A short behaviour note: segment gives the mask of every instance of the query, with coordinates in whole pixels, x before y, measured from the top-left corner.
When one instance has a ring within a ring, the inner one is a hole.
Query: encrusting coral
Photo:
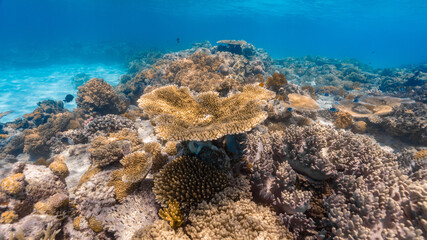
[[[94,139],[91,143],[88,149],[89,151],[92,164],[95,167],[99,166],[102,167],[114,162],[118,162],[121,159],[127,154],[131,153],[131,142],[112,137],[107,137],[99,136]]]
[[[102,79],[97,78],[93,78],[85,84],[79,87],[78,88],[77,96],[76,101],[78,107],[82,109],[87,113],[92,114],[98,114],[102,115],[111,114],[120,114],[124,112],[126,108],[126,104],[121,100],[115,91],[112,86]]]
[[[170,86],[162,87],[142,96],[138,102],[140,107],[145,111],[156,124],[155,129],[159,138],[178,141],[188,140],[205,141],[217,139],[225,135],[242,133],[251,130],[252,128],[266,119],[267,115],[261,106],[261,100],[267,100],[274,97],[274,93],[258,86],[250,85],[246,85],[242,93],[237,93],[229,97],[224,98],[220,98],[217,92],[205,92],[193,97],[189,89],[184,87]]]
[[[218,192],[227,186],[227,178],[225,174],[217,170],[213,167],[205,164],[201,161],[193,157],[183,156],[185,157],[180,157],[169,163],[155,176],[153,190],[156,195],[157,201],[164,207],[168,206],[169,201],[177,201],[182,209],[211,198]]]
[[[20,192],[24,191],[25,187],[25,178],[24,174],[20,173],[19,173],[12,175],[3,179],[0,184],[0,190],[1,190],[11,195],[20,193]]]
[[[0,220],[0,224],[9,224],[15,222],[17,219],[18,221],[18,215],[13,211],[6,211],[2,213],[1,216]]]

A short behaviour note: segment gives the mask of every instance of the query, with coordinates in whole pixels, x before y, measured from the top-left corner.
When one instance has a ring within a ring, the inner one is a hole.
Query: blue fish
[[[405,88],[401,87],[399,90],[403,92],[405,91]]]
[[[329,93],[324,93],[324,96],[327,96],[325,97],[329,96]]]
[[[217,73],[220,73],[220,70],[217,70]]]
[[[340,103],[336,101],[335,102],[334,104],[336,105],[339,105]]]
[[[353,101],[353,102],[358,103],[360,101],[359,98],[355,98]]]
[[[339,110],[333,107],[329,109],[331,112],[338,112]]]
[[[289,106],[286,110],[290,112],[292,112],[294,110],[290,107]]]

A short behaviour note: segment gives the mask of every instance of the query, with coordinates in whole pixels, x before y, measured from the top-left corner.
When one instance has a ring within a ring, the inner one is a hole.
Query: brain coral
[[[258,86],[250,85],[246,85],[243,92],[224,98],[220,98],[216,92],[207,92],[194,96],[190,92],[187,87],[168,86],[157,89],[148,94],[143,95],[138,102],[140,107],[145,111],[156,124],[155,129],[159,137],[163,139],[180,141],[187,140],[205,141],[217,139],[225,135],[241,133],[251,130],[255,126],[263,121],[267,118],[267,114],[261,106],[261,100],[267,100],[274,97],[274,93]]]
[[[213,167],[208,166],[198,159],[191,157],[179,157],[164,167],[154,179],[154,185],[153,190],[156,195],[156,199],[163,207],[167,207],[169,202],[178,201],[182,209],[183,208],[199,203],[204,200],[207,200],[214,196],[214,194],[224,189],[227,185],[227,178],[225,174],[217,170]]]
[[[98,114],[102,115],[111,114],[120,114],[125,111],[126,107],[125,103],[121,101],[112,86],[102,79],[97,78],[93,78],[82,86],[78,87],[76,102],[78,107],[82,109],[87,113],[91,115],[93,114],[97,115]]]

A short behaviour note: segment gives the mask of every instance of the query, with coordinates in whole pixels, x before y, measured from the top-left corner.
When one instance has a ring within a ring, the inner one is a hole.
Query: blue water
[[[59,93],[46,82],[45,87],[50,94],[35,94],[26,83],[41,72],[49,77],[52,71],[51,64],[63,64],[67,66],[75,64],[92,64],[116,66],[132,55],[134,49],[174,51],[190,48],[192,43],[208,40],[212,43],[222,39],[243,39],[259,48],[264,48],[274,58],[311,55],[339,58],[355,58],[374,67],[390,67],[427,62],[427,0],[351,0],[335,1],[331,0],[247,1],[165,0],[91,0],[0,0],[0,69],[3,100],[8,96],[23,97],[26,103],[33,101],[32,109],[36,101],[48,98],[59,100],[65,91]],[[52,81],[63,81],[76,73],[74,68],[60,67],[63,77]],[[13,68],[22,68],[28,78],[19,77],[5,74]],[[12,110],[13,105],[3,102],[0,106],[0,112]],[[88,70],[93,77],[104,77],[102,72]],[[107,71],[125,72],[121,66]],[[13,103],[14,99],[9,98],[5,100]],[[175,40],[180,37],[180,44]]]
[[[194,1],[182,0],[178,1],[156,0],[141,1],[131,0],[41,0],[37,1],[23,0],[1,0],[0,11],[1,46],[8,48],[14,47],[18,50],[31,50],[64,43],[110,42],[115,41],[131,42],[142,47],[175,50],[190,47],[191,43],[206,40],[213,42],[222,39],[244,39],[258,47],[264,48],[275,58],[290,56],[318,55],[330,57],[353,57],[377,67],[397,66],[403,64],[415,64],[427,61],[427,0],[353,0],[334,1],[330,0],[250,1],[211,1],[202,0]],[[176,44],[176,37],[181,38],[181,44]]]

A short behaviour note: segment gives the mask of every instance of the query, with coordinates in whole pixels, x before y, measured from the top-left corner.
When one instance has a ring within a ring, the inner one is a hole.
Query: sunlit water
[[[38,102],[46,99],[63,100],[67,94],[73,94],[75,97],[77,90],[73,87],[72,80],[73,76],[80,73],[85,73],[92,77],[96,77],[103,78],[112,85],[116,85],[119,81],[120,75],[124,74],[126,70],[120,65],[114,65],[94,64],[86,65],[74,64],[72,65],[53,65],[41,68],[15,69],[0,70],[0,112],[5,112],[13,109],[14,112],[2,118],[0,122],[5,122],[12,121],[16,118],[22,116],[23,114],[32,112],[37,106]],[[76,107],[75,100],[71,103],[66,103],[65,107],[71,110]]]

